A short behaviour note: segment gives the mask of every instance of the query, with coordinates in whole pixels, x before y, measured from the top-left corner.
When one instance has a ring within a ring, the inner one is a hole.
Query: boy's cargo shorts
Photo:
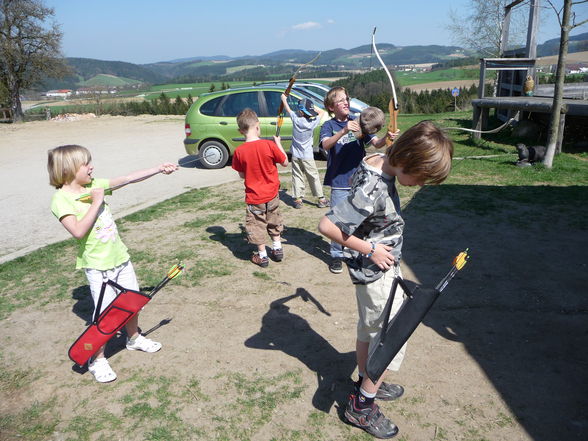
[[[397,271],[393,268],[385,272],[383,276],[372,283],[355,285],[359,318],[357,328],[357,339],[362,342],[369,342],[369,352],[373,347],[379,339],[379,335],[383,327],[384,313],[385,307],[390,294],[393,281],[396,275],[403,277],[399,267],[395,267]],[[394,317],[402,305],[405,295],[401,285],[396,288],[396,293],[390,315],[390,321]],[[406,342],[401,349],[386,369],[391,370],[398,371],[402,363],[406,349]]]
[[[283,229],[283,222],[279,207],[279,194],[267,203],[261,204],[248,204],[246,208],[246,232],[249,243],[256,245],[260,245],[265,244],[268,234],[273,237],[280,236]]]

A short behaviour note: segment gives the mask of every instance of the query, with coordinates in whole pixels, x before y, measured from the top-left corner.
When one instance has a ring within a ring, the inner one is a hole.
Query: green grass
[[[212,84],[214,84],[216,91],[220,90],[223,83],[223,81],[210,81],[210,82],[178,84],[169,84],[153,86],[148,90],[144,92],[144,98],[150,100],[159,98],[162,92],[172,99],[179,95],[182,98],[186,98],[190,95],[195,98],[203,93],[208,93]],[[250,86],[254,83],[251,81],[237,81],[233,82],[229,82],[230,87],[233,88],[248,86]]]
[[[110,75],[103,74],[99,74],[79,84],[84,87],[99,86],[125,86],[140,83],[140,81],[127,78]]]
[[[450,69],[438,70],[426,72],[401,72],[399,71],[394,73],[398,81],[401,86],[406,86],[436,82],[444,81],[472,79],[479,79],[479,69],[470,69],[452,68]]]

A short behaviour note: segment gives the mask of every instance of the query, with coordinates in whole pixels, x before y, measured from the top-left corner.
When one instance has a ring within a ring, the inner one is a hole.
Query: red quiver
[[[110,280],[103,282],[99,300],[96,309],[96,313],[100,311],[103,296],[107,283],[120,291],[116,298],[110,304],[97,318],[95,316],[92,323],[78,338],[71,346],[68,353],[70,359],[77,364],[82,366],[105,344],[135,315],[150,301],[152,297],[143,293],[126,289]]]

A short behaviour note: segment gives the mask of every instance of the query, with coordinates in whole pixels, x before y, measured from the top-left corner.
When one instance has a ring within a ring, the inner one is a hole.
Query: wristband
[[[370,258],[371,258],[375,250],[375,244],[372,242],[370,242],[371,246],[371,251],[367,254],[364,256],[369,259]]]

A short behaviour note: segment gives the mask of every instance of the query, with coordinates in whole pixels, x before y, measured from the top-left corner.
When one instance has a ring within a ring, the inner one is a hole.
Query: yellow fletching
[[[460,252],[456,258],[455,258],[453,263],[455,267],[459,270],[461,270],[465,265],[466,264],[469,257],[467,253],[467,249],[466,251]]]
[[[181,273],[184,268],[183,264],[180,263],[173,266],[168,272],[167,277],[171,279],[172,279],[176,277]]]
[[[90,194],[85,194],[76,199],[81,202],[89,202],[93,199],[92,198]]]

